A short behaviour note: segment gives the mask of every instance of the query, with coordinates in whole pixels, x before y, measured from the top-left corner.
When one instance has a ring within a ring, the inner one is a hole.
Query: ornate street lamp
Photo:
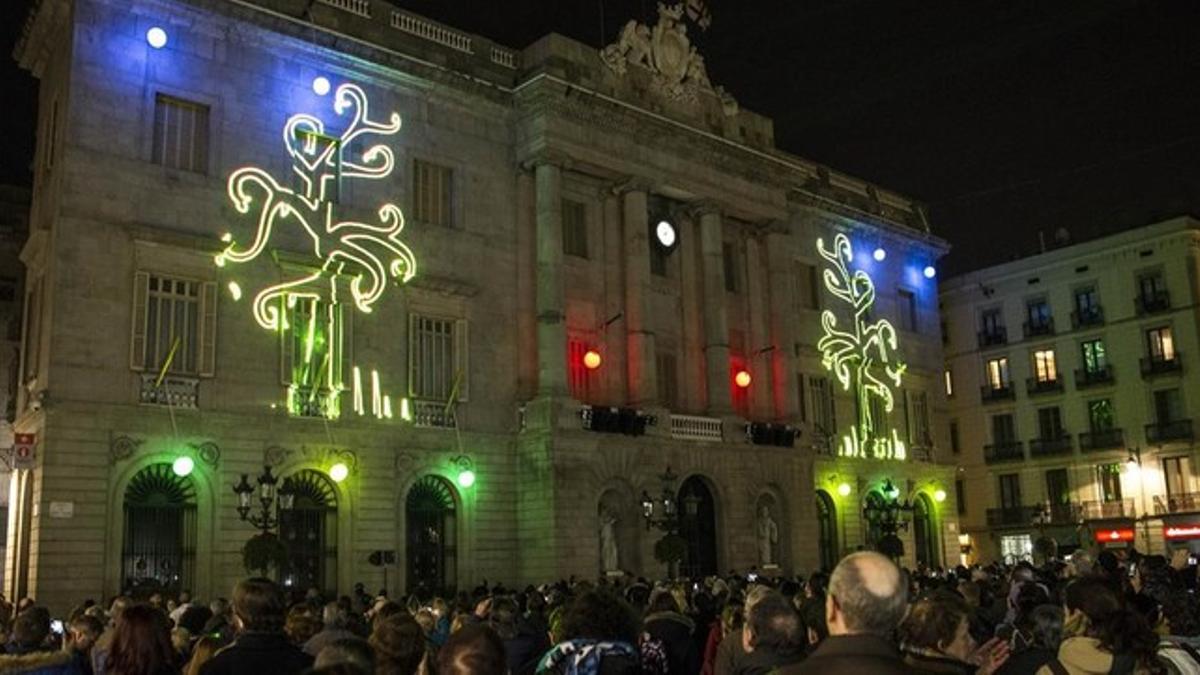
[[[279,527],[281,513],[292,510],[295,500],[295,494],[286,482],[282,487],[277,488],[278,478],[272,474],[271,466],[264,466],[264,471],[257,479],[257,490],[249,482],[249,474],[241,474],[241,480],[233,489],[238,499],[237,511],[241,521],[248,522],[266,534]],[[252,503],[257,492],[260,512],[251,514]]]
[[[656,500],[644,490],[641,497],[642,512],[647,531],[656,528],[666,533],[672,533],[677,531],[679,526],[678,507],[674,490],[674,483],[678,478],[668,466],[665,472],[659,476],[662,485],[660,497]]]
[[[875,500],[868,500],[863,509],[863,519],[881,534],[876,548],[881,552],[893,558],[898,558],[903,555],[903,545],[897,534],[901,529],[907,530],[911,513],[915,506],[908,500],[900,500],[901,490],[894,485],[890,479],[886,479],[881,490],[882,498]]]

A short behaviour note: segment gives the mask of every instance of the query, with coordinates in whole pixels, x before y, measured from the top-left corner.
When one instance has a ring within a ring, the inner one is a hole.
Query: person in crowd
[[[181,614],[176,626],[187,630],[193,639],[205,634],[204,628],[212,617],[212,612],[210,608],[202,604],[191,603]]]
[[[842,559],[832,573],[826,596],[826,613],[829,635],[803,662],[783,667],[778,671],[783,675],[907,675],[910,671],[890,638],[907,610],[907,584],[900,571],[893,562],[881,554],[863,551],[854,553]]]
[[[676,598],[668,589],[656,589],[652,594],[644,622],[645,631],[649,636],[662,642],[667,652],[669,673],[698,673],[701,666],[700,655],[692,636],[695,630],[695,625],[691,618],[683,614]]]
[[[298,603],[289,608],[285,624],[284,631],[290,641],[298,647],[302,647],[314,636],[321,631],[322,626],[311,605],[304,603]]]
[[[171,644],[169,619],[160,611],[150,605],[132,605],[123,611],[114,631],[111,647],[107,657],[106,672],[110,675],[174,675],[179,672],[177,655]]]
[[[807,643],[809,652],[816,648],[829,634],[825,613],[825,605],[824,596],[819,598],[813,597],[804,600],[800,608],[799,613],[805,630]]]
[[[4,653],[11,655],[19,655],[42,651],[46,640],[50,632],[50,614],[44,607],[32,606],[18,613],[13,622],[9,640],[4,647]]]
[[[170,629],[169,634],[170,641],[176,658],[174,660],[178,663],[186,663],[190,657],[190,652],[192,640],[192,634],[186,628],[176,627]]]
[[[208,604],[212,615],[205,623],[201,632],[206,635],[216,636],[223,646],[231,642],[235,632],[232,623],[232,613],[228,600],[222,597],[218,597]]]
[[[1063,611],[1061,607],[1049,604],[1042,604],[1029,611],[1027,615],[1017,617],[1022,644],[1019,648],[1015,647],[1008,661],[997,671],[997,675],[1023,675],[1037,672],[1040,668],[1056,658],[1057,652],[1063,636]]]
[[[607,675],[636,674],[641,672],[641,656],[636,644],[639,637],[638,619],[630,605],[612,593],[599,590],[588,590],[580,593],[562,609],[559,625],[550,632],[559,640],[542,658],[535,671],[539,675],[571,675],[603,672]]]
[[[788,601],[778,592],[770,591],[747,610],[741,637],[743,649],[748,655],[735,671],[735,675],[764,675],[777,669],[801,661],[804,657],[805,636],[799,617]]]
[[[314,664],[314,670],[327,669],[342,665],[350,666],[363,675],[370,675],[376,672],[376,663],[375,652],[370,643],[365,639],[353,635],[332,640],[324,646],[316,657]]]
[[[95,675],[105,675],[105,668],[107,657],[115,631],[115,627],[125,609],[133,604],[131,599],[126,596],[118,596],[110,603],[109,618],[109,623],[106,629],[97,640],[92,650],[92,667]]]
[[[0,673],[16,675],[83,675],[84,671],[78,661],[77,655],[68,650],[55,651],[44,649],[44,643],[50,631],[49,614],[44,608],[32,606],[17,614],[14,620],[9,641],[5,645],[3,654],[0,654]]]
[[[238,630],[237,638],[202,667],[200,675],[261,675],[265,673],[288,675],[301,672],[310,666],[313,659],[291,643],[283,631],[287,609],[284,594],[272,580],[261,578],[253,578],[240,582],[234,589],[232,605],[235,625]]]
[[[991,675],[1007,660],[1009,653],[1008,643],[999,638],[994,638],[977,650],[976,644],[969,631],[969,608],[961,597],[946,591],[934,591],[913,604],[900,626],[898,632],[905,662],[916,672],[930,675],[939,673]]]
[[[75,661],[84,675],[93,675],[91,654],[96,641],[104,630],[104,625],[97,617],[85,613],[72,619],[65,637],[65,648],[73,653]]]
[[[715,675],[717,658],[724,640],[731,634],[740,634],[743,622],[743,609],[741,601],[732,601],[727,603],[711,626],[702,657],[701,675]]]
[[[1158,672],[1159,666],[1155,654],[1158,640],[1140,615],[1122,607],[1117,594],[1113,591],[1111,578],[1085,578],[1073,581],[1066,587],[1064,601],[1064,639],[1060,645],[1056,659],[1039,669],[1036,675],[1060,675],[1064,671],[1070,675],[1080,675],[1096,673],[1125,673]]]
[[[381,619],[377,617],[368,643],[375,651],[375,674],[380,675],[414,675],[427,657],[427,642],[423,631],[412,616],[406,610],[389,614]]]
[[[509,670],[512,675],[532,675],[541,656],[549,648],[548,639],[544,632],[538,633],[529,630],[528,624],[522,622],[517,604],[509,598],[498,598],[492,603],[488,617],[488,623],[503,642]]]
[[[349,628],[349,621],[346,611],[336,602],[331,602],[324,605],[322,609],[322,627],[321,631],[312,636],[302,647],[305,652],[315,657],[321,652],[324,647],[338,640],[355,637],[354,633]]]
[[[506,675],[508,671],[504,642],[494,629],[487,624],[475,623],[464,627],[450,636],[437,654],[437,675]]]
[[[183,670],[183,675],[199,675],[201,669],[216,653],[224,644],[218,637],[210,635],[206,635],[199,638],[192,647],[190,658]]]
[[[171,621],[178,626],[184,613],[193,606],[190,591],[184,590],[179,593],[178,601],[175,606],[168,614]]]

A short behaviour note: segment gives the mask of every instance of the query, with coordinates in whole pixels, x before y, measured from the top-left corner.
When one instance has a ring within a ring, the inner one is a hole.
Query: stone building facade
[[[517,51],[372,0],[41,0],[31,15],[17,58],[41,80],[41,116],[30,236],[18,431],[37,434],[36,468],[14,474],[5,590],[63,607],[80,598],[163,584],[217,595],[246,573],[241,548],[256,530],[240,517],[234,486],[269,467],[296,499],[280,530],[293,564],[285,582],[346,591],[357,581],[405,590],[501,580],[512,585],[603,572],[602,538],[614,540],[620,569],[662,575],[652,549],[662,534],[643,525],[642,496],[659,497],[668,466],[675,477],[665,488],[685,512],[686,572],[758,568],[805,572],[867,542],[860,507],[888,481],[921,515],[906,535],[908,561],[956,562],[957,535],[945,438],[930,420],[943,413],[936,281],[921,272],[947,250],[912,200],[774,148],[771,120],[740,108],[728,91],[712,85],[687,41],[682,7],[666,9],[601,52],[554,34]],[[871,274],[878,290],[870,316],[893,318],[906,368],[891,410],[874,419],[906,440],[908,461],[839,457],[840,436],[856,417],[856,403],[821,365],[822,308],[851,320],[824,288],[816,242],[841,233],[857,248],[852,267]],[[763,554],[764,506],[776,532]]]
[[[1198,301],[1200,222],[1183,216],[988,268],[948,280],[940,291],[947,338],[946,357],[953,445],[965,470],[958,490],[965,495],[963,525],[976,561],[1032,556],[1038,539],[1053,539],[1062,553],[1080,547],[1136,545],[1140,551],[1158,553],[1180,546],[1200,547],[1194,417],[1200,385],[1189,355],[1200,349]]]

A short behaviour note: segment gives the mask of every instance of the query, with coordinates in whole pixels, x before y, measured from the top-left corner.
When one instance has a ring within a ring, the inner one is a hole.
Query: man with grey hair
[[[336,641],[356,637],[354,633],[348,628],[349,618],[346,612],[335,602],[330,602],[324,606],[322,615],[323,629],[308,639],[302,647],[303,651],[315,657],[320,654],[325,647]]]
[[[831,576],[826,597],[826,617],[829,635],[806,660],[798,664],[780,669],[781,675],[907,675],[913,672],[904,662],[892,638],[893,633],[907,611],[907,583],[899,568],[889,559],[876,552],[858,552],[848,556],[839,563]]]

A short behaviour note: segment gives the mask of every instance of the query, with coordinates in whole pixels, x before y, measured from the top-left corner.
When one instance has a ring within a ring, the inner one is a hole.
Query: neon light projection
[[[299,229],[311,245],[312,264],[293,278],[259,290],[252,298],[252,315],[261,328],[281,333],[292,355],[288,403],[291,413],[335,418],[340,414],[339,395],[346,388],[343,379],[343,308],[349,305],[365,314],[370,313],[389,283],[406,283],[416,274],[416,259],[400,236],[405,223],[400,207],[388,202],[378,208],[378,225],[341,219],[335,202],[342,179],[382,180],[390,175],[395,167],[394,152],[385,144],[364,146],[360,140],[397,135],[402,124],[398,113],[392,112],[385,123],[370,118],[366,93],[354,84],[341,84],[333,95],[333,112],[349,121],[340,135],[328,135],[323,121],[309,114],[295,114],[283,126],[283,143],[291,159],[295,188],[285,186],[263,169],[252,165],[232,171],[227,182],[227,194],[237,213],[254,217],[254,233],[248,245],[240,243],[231,232],[221,236],[226,248],[214,258],[218,267],[252,262],[266,251],[274,233],[287,226]],[[372,370],[372,412],[379,418],[391,418],[391,400],[380,390],[378,374]],[[361,374],[357,366],[353,366],[355,411],[363,415]],[[235,302],[243,295],[243,287],[232,281],[228,287]]]
[[[822,355],[822,366],[836,377],[846,391],[853,390],[856,399],[857,419],[849,434],[842,437],[839,452],[841,456],[889,459],[906,459],[906,448],[894,428],[889,435],[881,432],[883,420],[877,420],[872,410],[874,400],[878,400],[885,415],[894,409],[893,387],[899,386],[907,366],[892,355],[898,348],[895,328],[887,320],[869,321],[869,312],[875,301],[875,288],[870,276],[860,270],[852,272],[849,267],[854,255],[849,239],[843,234],[837,234],[831,249],[826,249],[822,239],[817,239],[818,254],[831,265],[832,269],[825,269],[823,277],[826,288],[834,297],[848,305],[852,312],[852,326],[847,329],[841,328],[834,312],[828,309],[822,312],[821,321],[824,334],[816,346]]]

